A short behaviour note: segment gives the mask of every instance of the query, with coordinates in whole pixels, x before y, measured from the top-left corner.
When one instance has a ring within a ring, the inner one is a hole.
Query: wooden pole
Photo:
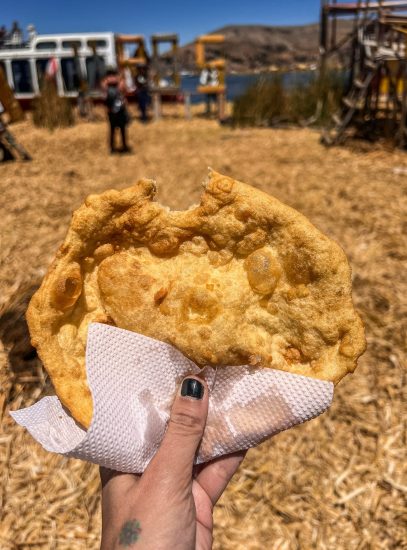
[[[332,22],[331,41],[331,49],[334,49],[336,45],[337,27],[337,14],[338,13],[334,12]],[[333,1],[334,5],[336,5],[336,0]]]
[[[226,117],[226,100],[225,93],[219,93],[218,96],[218,118],[220,122],[224,121]]]
[[[320,28],[319,44],[321,57],[321,67],[323,64],[327,51],[328,41],[327,28],[328,16],[327,11],[325,7],[325,1],[321,0]]]
[[[154,91],[153,96],[153,110],[154,120],[157,121],[161,119],[161,97],[159,93]]]
[[[406,43],[405,47],[406,49],[405,54],[405,58],[400,62],[402,66],[403,89],[402,96],[402,103],[401,116],[398,137],[398,144],[400,147],[404,147],[406,143],[406,128],[407,106],[407,34],[405,38]]]
[[[191,108],[191,94],[188,92],[186,92],[184,96],[185,116],[185,117],[187,120],[191,120],[192,119]]]

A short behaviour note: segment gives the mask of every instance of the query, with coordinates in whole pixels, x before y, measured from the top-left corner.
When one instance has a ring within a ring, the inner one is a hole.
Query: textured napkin
[[[87,376],[93,399],[94,411],[92,422],[88,432],[79,426],[56,397],[45,397],[33,406],[10,413],[15,421],[26,428],[46,450],[85,460],[120,471],[142,473],[158,448],[166,430],[172,403],[180,383],[185,375],[200,372],[207,380],[210,390],[208,418],[203,438],[196,456],[197,464],[225,454],[252,447],[279,432],[318,416],[330,406],[333,396],[333,383],[275,370],[240,366],[221,367],[216,370],[208,367],[202,371],[171,345],[132,332],[102,324],[94,323],[89,326],[86,357]]]

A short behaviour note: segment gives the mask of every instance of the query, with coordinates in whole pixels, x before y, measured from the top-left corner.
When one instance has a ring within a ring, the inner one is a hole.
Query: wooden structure
[[[381,136],[394,138],[397,145],[404,147],[407,143],[407,13],[407,2],[360,0],[356,2],[340,2],[323,0],[321,7],[320,46],[322,76],[327,69],[331,57],[341,51],[346,51],[349,62],[341,110],[333,118],[334,126],[324,131],[322,138],[323,143],[329,145],[341,143],[350,135],[357,135],[371,139]],[[349,32],[341,37],[338,36],[338,21],[345,18],[351,21]]]
[[[177,34],[155,34],[151,36],[152,58],[153,82],[154,88],[173,89],[179,90],[180,84],[180,77],[178,63],[178,47],[179,39]],[[160,57],[159,48],[160,44],[170,44],[171,50],[168,61],[163,63]],[[162,84],[162,80],[167,80],[166,84]],[[168,72],[168,65],[170,66],[170,70]]]
[[[2,68],[0,66],[0,101],[9,116],[10,122],[16,122],[20,121],[24,119],[24,114],[21,107],[19,103],[15,98],[12,90],[7,81],[6,76]]]
[[[176,99],[180,93],[180,77],[178,61],[178,47],[179,39],[177,34],[154,34],[151,36],[152,58],[151,68],[152,76],[152,84],[151,89],[154,117],[156,120],[162,117],[162,98]],[[166,56],[166,60],[161,59],[159,49],[161,44],[169,44],[171,48],[170,52]]]
[[[115,35],[115,45],[117,66],[124,76],[126,81],[129,95],[133,95],[137,94],[141,115],[143,121],[147,120],[147,104],[150,60],[146,50],[144,39],[143,35]]]
[[[197,88],[197,92],[209,96],[213,95],[217,98],[218,106],[218,114],[219,120],[225,119],[226,87],[226,82],[225,78],[226,68],[226,63],[223,57],[210,60],[207,60],[206,52],[206,48],[214,45],[217,46],[224,44],[225,40],[224,35],[202,35],[197,38],[195,44],[195,54],[197,67],[202,71],[214,71],[217,75],[216,83],[201,83]]]
[[[17,122],[24,119],[24,114],[19,103],[15,98],[13,92],[8,84],[6,77],[1,67],[0,68],[0,153],[0,162],[9,160],[13,160],[18,156],[20,156],[22,160],[32,160],[29,154],[15,138],[8,128],[7,124],[3,119],[3,114],[5,111],[8,115],[9,122]]]
[[[148,58],[145,46],[144,37],[141,35],[115,35],[115,42],[117,61],[118,67],[121,69],[127,68],[142,67],[146,66],[148,62]],[[134,52],[131,56],[126,53],[126,46],[135,48]]]

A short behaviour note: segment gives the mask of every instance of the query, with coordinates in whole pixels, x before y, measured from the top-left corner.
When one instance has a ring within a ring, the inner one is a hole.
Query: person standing
[[[131,152],[127,144],[126,128],[130,120],[127,108],[126,93],[126,86],[124,80],[116,69],[111,68],[106,71],[106,76],[102,82],[102,86],[105,92],[105,102],[107,110],[110,127],[110,135],[109,140],[111,153],[115,153],[117,150],[115,147],[115,133],[117,127],[120,131],[122,142],[122,147],[118,152]]]
[[[148,106],[150,102],[149,85],[148,78],[148,67],[147,65],[143,67],[138,67],[135,79],[136,91],[136,95],[140,113],[140,120],[144,123],[148,122],[148,117],[147,112]]]
[[[12,46],[21,46],[23,42],[23,34],[18,22],[14,20],[10,33],[10,41],[9,41]]]
[[[206,87],[215,87],[219,85],[219,77],[218,72],[216,68],[205,68],[201,71],[200,78],[200,85]],[[216,103],[216,93],[206,93],[206,114],[208,117],[211,113],[211,102]]]

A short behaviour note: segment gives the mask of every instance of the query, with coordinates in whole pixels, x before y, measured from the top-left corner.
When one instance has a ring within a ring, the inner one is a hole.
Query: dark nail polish
[[[186,396],[191,397],[197,399],[202,399],[204,392],[204,387],[202,383],[198,380],[193,378],[187,378],[183,380],[181,388],[181,396]]]

